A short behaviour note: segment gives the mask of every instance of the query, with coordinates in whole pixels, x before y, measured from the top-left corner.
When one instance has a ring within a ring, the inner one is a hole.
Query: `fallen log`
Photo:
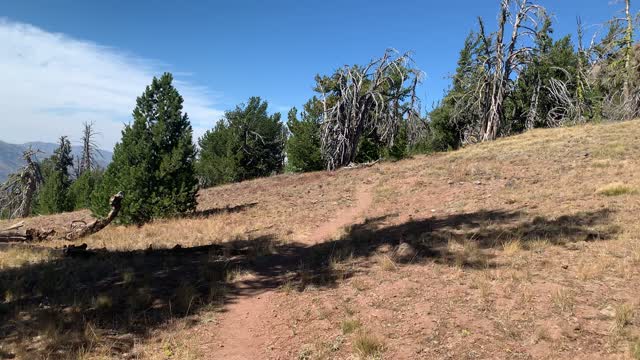
[[[4,231],[0,232],[0,242],[25,241],[41,241],[47,239],[51,235],[55,233],[55,230],[51,229],[41,229],[41,230],[30,228],[22,230],[12,230]]]
[[[17,223],[2,230],[3,231],[8,231],[18,229],[24,226],[24,221],[21,221]]]
[[[69,240],[75,240],[95,233],[101,230],[111,223],[117,216],[121,208],[124,195],[121,191],[110,198],[110,203],[111,209],[107,217],[100,219],[96,219],[88,223],[81,220],[75,220],[71,222],[68,232],[62,231],[59,237]],[[53,229],[40,229],[28,228],[22,229],[25,225],[21,222],[0,231],[0,242],[18,242],[41,241],[48,239],[52,235],[58,233]]]
[[[106,218],[101,219],[97,219],[91,222],[87,223],[76,221],[72,222],[70,231],[65,235],[65,239],[70,240],[75,240],[95,233],[101,230],[111,223],[117,216],[120,210],[124,196],[123,192],[119,192],[110,198],[110,203],[111,209]]]

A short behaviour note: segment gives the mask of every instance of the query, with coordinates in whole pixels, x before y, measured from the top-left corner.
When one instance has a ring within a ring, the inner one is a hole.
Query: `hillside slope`
[[[92,259],[70,259],[42,250],[0,254],[0,280],[5,292],[5,326],[0,328],[1,352],[26,354],[91,348],[90,354],[147,358],[316,359],[386,358],[391,359],[529,358],[542,359],[636,358],[640,356],[640,223],[640,178],[640,120],[628,122],[536,131],[456,151],[356,169],[270,177],[201,191],[199,211],[194,217],[156,222],[139,227],[112,226],[85,240],[91,249],[107,249]],[[27,225],[63,225],[86,212],[27,219]],[[40,296],[47,296],[47,308],[37,307]],[[67,243],[52,241],[41,245],[58,248]],[[61,327],[51,331],[51,318]],[[61,339],[59,333],[74,334]]]

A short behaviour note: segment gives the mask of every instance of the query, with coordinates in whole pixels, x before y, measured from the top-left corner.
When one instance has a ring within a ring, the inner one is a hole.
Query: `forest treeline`
[[[430,112],[424,114],[416,90],[423,76],[409,54],[390,50],[368,63],[343,67],[330,74],[315,76],[314,95],[300,109],[292,108],[283,120],[281,113],[271,113],[265,100],[255,96],[226,112],[213,128],[194,141],[188,116],[183,110],[183,99],[174,86],[171,74],[167,73],[153,80],[137,100],[132,122],[123,128],[121,141],[115,146],[113,160],[106,169],[97,169],[93,124],[85,123],[82,156],[73,160],[68,138],[61,137],[55,155],[41,161],[35,161],[35,152],[25,152],[25,166],[7,180],[0,189],[0,216],[11,217],[53,213],[89,207],[98,215],[105,216],[109,197],[119,191],[126,193],[119,221],[126,223],[142,223],[155,218],[174,216],[195,210],[197,189],[281,173],[331,170],[351,164],[388,159],[401,159],[413,154],[452,150],[466,145],[524,132],[528,130],[610,120],[626,120],[640,116],[640,46],[633,41],[638,15],[631,12],[630,0],[621,4],[621,13],[602,26],[602,32],[585,40],[585,25],[577,18],[575,34],[555,36],[552,16],[534,0],[503,0],[498,3],[496,24],[488,24],[479,17],[477,27],[464,39],[450,87]]]

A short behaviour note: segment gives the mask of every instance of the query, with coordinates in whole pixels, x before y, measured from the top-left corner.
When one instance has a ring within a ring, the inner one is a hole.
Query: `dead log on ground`
[[[12,230],[4,231],[0,232],[0,242],[28,241],[40,241],[45,240],[56,231],[52,229],[38,229],[28,228],[23,230]]]
[[[75,225],[81,222],[76,221],[72,222],[71,230],[65,235],[65,239],[70,240],[75,240],[95,233],[103,229],[113,221],[120,211],[124,194],[119,192],[110,198],[110,203],[111,209],[106,218],[101,219],[97,219],[87,224]]]
[[[106,218],[96,219],[88,223],[81,220],[75,220],[71,222],[70,229],[60,237],[69,240],[75,240],[95,233],[101,230],[111,223],[117,216],[121,208],[122,202],[124,196],[123,192],[119,192],[110,198],[110,203],[111,209]],[[21,222],[0,231],[0,242],[18,242],[41,241],[46,240],[52,235],[56,233],[55,229],[39,229],[29,228],[21,229],[25,225]]]

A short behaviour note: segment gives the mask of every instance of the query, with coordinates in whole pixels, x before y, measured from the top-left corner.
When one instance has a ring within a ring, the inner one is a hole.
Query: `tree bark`
[[[121,208],[122,201],[125,195],[121,192],[119,192],[110,198],[110,203],[111,209],[107,217],[102,219],[98,219],[85,225],[80,226],[74,228],[72,223],[72,229],[65,235],[65,239],[70,240],[75,240],[92,234],[97,232],[101,230],[111,223],[117,216]]]
[[[97,219],[89,223],[82,223],[82,226],[78,220],[71,223],[70,230],[66,232],[63,238],[69,240],[75,240],[95,233],[101,230],[111,223],[117,216],[120,210],[124,196],[123,192],[119,192],[110,198],[110,203],[111,209],[107,217],[102,219]],[[36,229],[32,228],[20,229],[23,225],[19,223],[0,232],[0,242],[14,242],[19,241],[23,242],[34,241],[44,241],[56,232],[54,229]]]

